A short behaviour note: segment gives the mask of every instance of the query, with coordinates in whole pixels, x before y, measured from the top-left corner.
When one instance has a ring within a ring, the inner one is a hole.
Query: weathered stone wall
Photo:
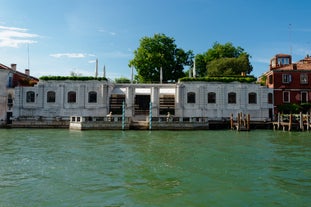
[[[231,83],[209,82],[186,82],[174,84],[115,84],[104,81],[41,81],[33,87],[17,87],[15,91],[14,111],[13,115],[15,118],[20,117],[42,117],[46,118],[78,116],[87,116],[91,117],[100,116],[105,117],[109,112],[109,99],[112,94],[125,94],[125,117],[132,117],[135,113],[135,96],[140,93],[144,93],[150,96],[150,100],[152,103],[152,117],[166,117],[159,114],[159,98],[161,94],[173,94],[175,97],[175,117],[207,117],[210,119],[219,120],[230,117],[231,113],[235,115],[241,112],[245,114],[250,114],[252,120],[265,120],[269,118],[269,110],[273,110],[273,104],[268,104],[268,93],[272,93],[272,89],[255,84],[243,83],[235,82]],[[50,90],[56,93],[55,102],[47,102],[47,94]],[[97,93],[97,101],[93,103],[89,103],[88,94],[93,91]],[[73,90],[76,94],[76,102],[70,103],[68,100],[68,93]],[[34,102],[28,102],[26,96],[29,91],[35,92],[35,98]],[[236,103],[228,103],[228,93],[236,93]],[[216,94],[216,99],[215,103],[209,103],[208,96],[209,91]],[[189,103],[187,97],[189,92],[196,94],[194,103]],[[250,92],[256,94],[256,103],[249,103],[249,96]]]

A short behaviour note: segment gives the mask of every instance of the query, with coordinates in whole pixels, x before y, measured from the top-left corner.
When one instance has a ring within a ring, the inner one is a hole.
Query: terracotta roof
[[[0,69],[11,70],[13,70],[7,66],[4,65],[0,63]]]
[[[311,70],[311,64],[306,64],[296,63],[296,64],[292,64],[285,66],[281,67],[275,70],[294,70],[295,65],[296,65],[296,70]]]
[[[35,77],[31,76],[28,76],[27,74],[20,72],[16,70],[14,70],[11,68],[7,66],[0,63],[0,69],[2,69],[7,70],[11,72],[19,75],[24,77],[28,77],[35,80],[39,81],[39,79]]]
[[[282,66],[278,68],[273,70],[311,70],[311,57],[308,56],[298,62],[283,66]]]
[[[287,54],[277,54],[273,57],[291,57],[291,55]]]

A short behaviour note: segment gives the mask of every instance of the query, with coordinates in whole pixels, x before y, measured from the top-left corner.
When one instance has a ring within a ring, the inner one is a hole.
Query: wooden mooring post
[[[290,131],[294,129],[302,131],[306,130],[305,129],[309,131],[311,126],[310,125],[310,113],[304,114],[303,115],[301,111],[299,114],[282,114],[278,113],[278,117],[276,122],[273,122],[273,128],[276,129],[280,129],[281,126],[282,128],[282,130],[285,131],[287,126],[287,130]]]
[[[250,129],[250,114],[245,115],[244,113],[244,116],[242,112],[240,113],[238,113],[237,116],[236,122],[234,121],[233,114],[230,115],[230,121],[231,129],[235,129],[239,131],[249,131]]]

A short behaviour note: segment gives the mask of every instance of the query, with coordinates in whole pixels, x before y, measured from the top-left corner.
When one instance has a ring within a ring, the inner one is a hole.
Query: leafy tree
[[[130,83],[132,82],[128,79],[123,77],[119,78],[115,78],[115,82],[118,83]]]
[[[184,77],[184,66],[188,66],[192,64],[193,52],[191,51],[185,51],[182,49],[177,47],[174,39],[167,36],[163,34],[156,34],[152,37],[143,37],[140,41],[140,45],[138,49],[134,51],[134,59],[131,60],[129,64],[130,67],[135,67],[137,74],[135,78],[137,80],[140,82],[158,82],[160,79],[160,68],[162,68],[162,78],[163,82],[172,81],[177,81],[179,78]]]
[[[243,72],[247,72],[245,70],[245,68],[248,68],[249,64],[249,63],[248,59],[246,55],[241,55],[240,57],[234,58],[222,58],[210,61],[207,66],[208,70],[207,72],[208,76],[219,76],[223,75],[224,76],[235,75],[239,75]]]
[[[287,103],[289,104],[285,104],[279,105],[277,107],[278,111],[279,111],[286,114],[293,113],[299,113],[301,111],[302,107],[300,105],[296,104],[295,104]]]
[[[250,55],[244,51],[244,49],[240,47],[234,47],[232,43],[227,43],[223,45],[217,42],[216,42],[211,49],[210,49],[205,53],[196,55],[195,59],[196,63],[196,70],[198,71],[198,75],[201,77],[205,75],[211,76],[232,75],[240,75],[242,71],[249,75],[253,68],[249,60],[250,59]]]

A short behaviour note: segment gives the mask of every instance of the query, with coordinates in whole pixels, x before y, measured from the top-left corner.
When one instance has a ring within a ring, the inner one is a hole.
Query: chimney
[[[25,69],[25,73],[28,77],[30,74],[30,70],[29,69]]]
[[[297,64],[293,64],[293,70],[297,70]]]
[[[11,64],[11,69],[15,71],[16,71],[17,65],[15,64]]]

